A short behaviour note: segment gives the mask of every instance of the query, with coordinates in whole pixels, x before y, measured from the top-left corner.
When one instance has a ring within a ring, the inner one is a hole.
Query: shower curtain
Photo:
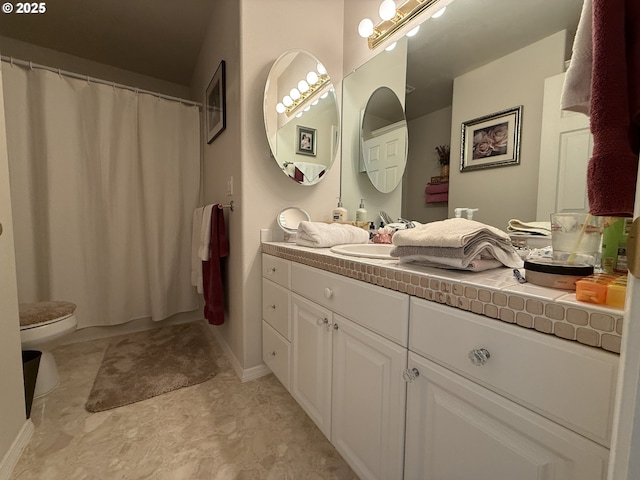
[[[79,327],[114,325],[142,318],[162,320],[176,313],[198,309],[198,298],[190,283],[191,217],[199,199],[200,169],[198,108],[123,89],[62,76],[48,71],[3,64],[3,76],[19,293],[20,303],[54,299],[76,302]]]

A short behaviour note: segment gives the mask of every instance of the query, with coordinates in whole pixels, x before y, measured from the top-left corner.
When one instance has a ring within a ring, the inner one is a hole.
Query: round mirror
[[[313,185],[319,182],[330,168],[337,154],[340,130],[340,121],[337,101],[334,87],[323,65],[311,54],[303,50],[292,50],[286,52],[277,59],[270,70],[265,87],[263,109],[265,128],[271,150],[278,166],[288,177],[302,185]]]
[[[362,118],[361,137],[361,151],[367,175],[375,188],[382,193],[388,193],[394,190],[401,181],[406,165],[408,141],[408,130],[404,110],[400,101],[394,91],[387,87],[380,87],[373,92],[368,101]]]

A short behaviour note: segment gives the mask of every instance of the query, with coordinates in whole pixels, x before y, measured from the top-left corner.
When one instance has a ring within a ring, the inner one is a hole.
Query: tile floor
[[[326,479],[347,480],[358,479],[333,447],[273,375],[242,384],[219,346],[215,344],[215,353],[220,372],[212,379],[202,384],[177,390],[151,399],[99,413],[88,413],[84,407],[109,339],[102,339],[62,346],[54,350],[61,376],[61,384],[39,404],[33,406],[31,417],[35,425],[35,433],[14,470],[11,480],[140,479],[161,479],[174,480],[191,479],[224,480],[275,479],[315,480]]]

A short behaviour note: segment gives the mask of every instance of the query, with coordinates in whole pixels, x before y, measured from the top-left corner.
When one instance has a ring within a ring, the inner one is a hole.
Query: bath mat
[[[218,371],[212,350],[212,338],[204,323],[194,323],[171,326],[136,333],[121,337],[110,344],[106,351],[85,407],[90,412],[98,412],[137,402],[184,387],[201,383],[213,377]]]

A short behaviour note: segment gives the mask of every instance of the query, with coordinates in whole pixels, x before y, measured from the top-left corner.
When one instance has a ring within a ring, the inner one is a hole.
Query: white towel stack
[[[319,248],[325,248],[343,244],[368,243],[369,239],[369,234],[366,230],[351,225],[335,223],[328,223],[303,221],[297,226],[296,245]]]
[[[504,232],[494,227],[471,220],[460,218],[455,218],[426,224],[412,229],[402,230],[395,233],[392,239],[394,246],[390,254],[400,259],[400,263],[417,262],[423,265],[449,269],[480,271],[505,266],[513,268],[521,268],[523,263],[511,243],[509,236]]]

